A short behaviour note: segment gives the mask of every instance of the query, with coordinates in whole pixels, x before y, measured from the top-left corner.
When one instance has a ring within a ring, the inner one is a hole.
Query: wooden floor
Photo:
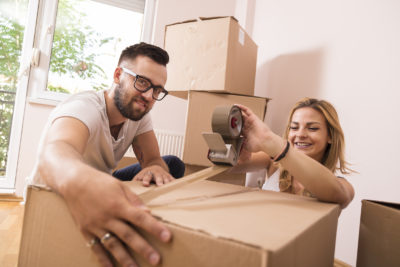
[[[23,202],[13,200],[13,201],[6,200],[0,196],[0,266],[5,267],[17,267],[19,248],[23,219],[24,207]]]

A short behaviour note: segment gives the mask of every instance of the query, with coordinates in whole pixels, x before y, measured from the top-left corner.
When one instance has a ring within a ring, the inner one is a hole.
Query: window
[[[155,0],[0,0],[0,7],[0,105],[0,124],[2,132],[0,138],[0,192],[14,192],[19,146],[22,129],[24,109],[27,96],[33,101],[47,103],[47,99],[59,101],[65,98],[68,94],[83,90],[98,90],[107,88],[111,85],[113,72],[121,50],[127,46],[141,41],[150,42],[155,4]]]
[[[94,1],[86,0],[59,0],[55,31],[53,41],[47,86],[46,90],[54,92],[69,93],[75,93],[84,90],[97,90],[106,89],[111,85],[113,73],[120,53],[125,47],[140,41],[142,26],[144,7],[144,2],[140,5],[127,9],[122,8]]]
[[[145,15],[145,0],[59,0],[57,6],[49,2],[43,9],[43,14],[49,14],[51,9],[56,14],[53,19],[49,16],[43,20],[41,34],[42,38],[38,48],[41,54],[39,65],[35,73],[46,72],[44,76],[38,78],[38,84],[31,95],[35,98],[41,98],[57,100],[62,100],[69,94],[85,90],[97,90],[106,89],[111,85],[113,73],[120,53],[125,47],[137,43],[141,40],[148,41],[142,37],[149,36],[150,27],[145,27],[149,21]],[[146,9],[153,5],[153,1],[147,0]]]
[[[23,1],[7,0],[0,1],[0,133],[0,186],[9,187],[13,184],[6,176],[6,172],[9,164],[8,159],[10,143],[11,132],[18,81],[18,73],[20,65],[21,54],[22,50],[28,5],[28,0]]]

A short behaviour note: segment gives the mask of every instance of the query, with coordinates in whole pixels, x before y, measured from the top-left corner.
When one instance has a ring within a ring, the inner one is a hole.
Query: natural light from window
[[[113,73],[117,63],[120,53],[125,47],[139,42],[141,35],[143,19],[143,13],[136,12],[121,8],[88,0],[59,0],[56,27],[54,37],[47,88],[48,91],[67,93],[74,93],[85,90],[95,90],[108,89],[112,82]]]

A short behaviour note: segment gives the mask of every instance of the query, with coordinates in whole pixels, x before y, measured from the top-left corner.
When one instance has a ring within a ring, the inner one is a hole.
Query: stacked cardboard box
[[[201,134],[203,132],[211,132],[211,122],[213,109],[219,105],[242,104],[250,107],[262,120],[265,115],[268,99],[254,96],[254,90],[257,54],[257,46],[240,26],[234,17],[212,17],[166,25],[164,47],[171,57],[168,66],[168,79],[166,88],[174,95],[188,100],[188,106],[183,156],[183,160],[188,166],[188,174],[193,169],[198,169],[198,166],[211,166],[212,164],[207,158],[208,147]],[[244,185],[244,174],[239,178]]]
[[[337,221],[339,214],[339,205],[318,202],[314,199],[288,194],[256,190],[239,186],[209,181],[201,181],[180,188],[154,199],[147,204],[153,214],[167,225],[173,233],[172,243],[164,244],[146,234],[144,235],[162,255],[162,263],[158,266],[169,267],[201,267],[205,266],[226,267],[230,266],[243,267],[255,266],[266,267],[290,267],[333,266]],[[64,200],[58,195],[43,188],[32,187],[28,189],[18,266],[42,267],[100,266],[94,254],[85,244],[86,242],[74,222]],[[151,189],[144,187],[139,182],[128,182],[133,192],[140,194]],[[136,261],[142,266],[150,266],[141,256],[134,254]]]
[[[215,17],[213,18],[201,18],[198,20],[180,22],[166,26],[165,33],[164,47],[170,56],[170,61],[168,65],[168,80],[166,86],[167,90],[178,91],[185,91],[192,90],[240,94],[254,96],[254,88],[256,68],[257,52],[257,46],[243,29],[239,25],[236,19],[232,17]]]
[[[396,267],[400,266],[400,256],[399,252],[400,248],[400,203],[392,203],[368,200],[363,200],[361,212],[359,236],[357,260],[357,267],[373,267],[377,266]]]

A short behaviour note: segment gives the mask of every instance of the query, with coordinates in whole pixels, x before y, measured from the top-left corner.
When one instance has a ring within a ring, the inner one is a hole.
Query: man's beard
[[[131,98],[129,102],[125,104],[124,101],[125,96],[123,92],[122,93],[123,89],[121,87],[124,85],[120,84],[122,85],[118,85],[115,89],[114,99],[114,103],[122,115],[127,118],[134,121],[137,121],[143,118],[144,115],[148,113],[150,109],[140,112],[136,110],[134,110],[133,105],[134,101],[138,98],[142,98],[140,99],[148,104],[148,102],[144,98],[139,95],[135,97]]]

